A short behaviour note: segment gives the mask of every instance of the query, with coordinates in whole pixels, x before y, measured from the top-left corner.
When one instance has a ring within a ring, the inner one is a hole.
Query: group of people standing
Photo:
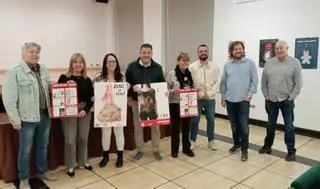
[[[161,65],[152,59],[153,48],[151,44],[141,44],[139,52],[139,58],[128,65],[126,72],[122,75],[119,62],[115,54],[109,53],[104,58],[101,70],[92,81],[87,75],[87,68],[84,56],[76,52],[70,59],[68,71],[59,77],[58,83],[77,83],[79,107],[78,117],[68,118],[62,118],[62,128],[65,139],[65,164],[67,168],[67,176],[74,177],[77,166],[87,170],[92,170],[92,166],[87,162],[87,146],[90,126],[91,114],[90,110],[94,104],[94,95],[93,82],[128,82],[130,86],[128,93],[128,105],[132,107],[135,143],[137,149],[134,159],[139,161],[144,155],[143,144],[144,146],[143,128],[140,124],[140,118],[137,94],[141,89],[141,84],[146,84],[160,82],[167,82],[170,114],[172,128],[171,137],[171,156],[174,158],[178,157],[180,138],[180,128],[182,132],[182,152],[189,157],[196,156],[193,151],[197,138],[200,116],[203,110],[207,121],[208,146],[213,152],[217,150],[214,140],[215,115],[215,96],[220,90],[221,96],[221,105],[226,106],[231,125],[234,146],[228,151],[233,154],[241,149],[241,160],[245,162],[248,158],[249,138],[249,116],[250,102],[253,94],[257,92],[258,76],[255,62],[245,57],[245,47],[242,41],[233,41],[229,47],[229,60],[224,66],[222,77],[220,75],[219,67],[209,60],[209,50],[207,44],[200,45],[197,50],[198,60],[191,64],[189,55],[185,53],[178,54],[176,67],[168,73],[165,79]],[[22,62],[6,73],[3,86],[3,96],[4,104],[13,128],[19,131],[20,143],[18,161],[18,176],[20,180],[20,188],[29,189],[29,163],[31,147],[35,144],[37,168],[40,178],[51,180],[58,180],[48,171],[47,152],[50,129],[50,104],[49,89],[51,81],[47,69],[38,63],[41,49],[40,45],[33,42],[22,45]],[[295,160],[294,113],[294,100],[299,94],[302,84],[301,68],[299,61],[287,55],[288,45],[283,41],[278,41],[276,45],[276,57],[270,59],[266,64],[263,71],[261,86],[268,115],[267,134],[264,145],[258,153],[270,153],[274,138],[278,114],[280,109],[284,118],[285,126],[285,142],[288,148],[287,161]],[[196,88],[198,92],[198,116],[190,118],[181,118],[179,106],[179,90]],[[124,138],[123,127],[113,127],[117,145],[117,154],[116,167],[123,167]],[[109,160],[111,127],[102,128],[102,139],[103,153],[99,167],[105,167]],[[159,150],[160,134],[159,126],[151,126],[152,153],[155,159],[160,161],[162,157]]]

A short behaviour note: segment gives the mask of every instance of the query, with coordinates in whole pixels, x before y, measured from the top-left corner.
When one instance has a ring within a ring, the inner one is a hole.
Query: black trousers
[[[182,148],[183,152],[191,151],[190,150],[189,132],[190,130],[191,118],[180,118],[180,114],[179,105],[178,103],[170,103],[169,107],[170,109],[170,116],[172,128],[171,135],[171,153],[174,154],[178,154],[179,149],[180,137],[180,129],[181,127],[182,135]]]

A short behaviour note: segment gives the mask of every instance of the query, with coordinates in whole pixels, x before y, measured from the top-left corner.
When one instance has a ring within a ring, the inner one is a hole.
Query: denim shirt
[[[257,91],[258,80],[258,76],[256,67],[255,63],[251,60],[247,58],[243,58],[240,63],[236,63],[233,59],[225,64],[222,76],[220,88],[221,96],[224,99],[231,102],[242,102],[246,96],[252,97]]]
[[[21,121],[28,122],[40,122],[39,93],[38,82],[35,74],[29,67],[26,62],[22,61],[19,65],[15,66],[12,70],[7,71],[4,80],[2,92],[3,94],[3,102],[11,124],[21,124]],[[40,67],[40,75],[43,86],[45,93],[46,100],[49,113],[50,113],[50,100],[49,95],[50,77],[48,71],[42,64]]]

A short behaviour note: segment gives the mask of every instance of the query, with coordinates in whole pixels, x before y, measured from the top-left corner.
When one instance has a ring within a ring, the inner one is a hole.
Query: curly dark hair
[[[116,62],[116,67],[114,72],[115,76],[115,81],[118,82],[122,82],[123,80],[123,74],[121,72],[119,62],[115,54],[111,53],[107,53],[109,54],[106,54],[103,60],[102,69],[100,73],[101,73],[99,77],[97,78],[102,79],[106,79],[108,75],[107,66],[107,60],[109,56],[113,56],[115,58]]]
[[[243,49],[244,52],[243,57],[245,57],[245,46],[243,42],[241,41],[234,41],[230,43],[229,46],[228,50],[229,54],[229,58],[233,59],[234,57],[232,53],[233,53],[235,46],[241,45]]]

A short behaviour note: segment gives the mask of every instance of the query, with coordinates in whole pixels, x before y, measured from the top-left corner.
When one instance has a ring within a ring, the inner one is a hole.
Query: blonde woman
[[[93,96],[93,87],[91,79],[87,75],[87,69],[85,60],[83,55],[79,53],[76,53],[71,56],[68,72],[60,76],[58,83],[77,83],[78,97],[79,108],[79,112],[77,117],[69,118],[62,118],[62,130],[64,134],[65,140],[65,164],[67,168],[67,175],[70,177],[74,177],[75,173],[75,167],[80,166],[86,170],[91,171],[93,166],[87,163],[87,148],[88,138],[90,126],[91,116],[90,109],[94,103],[90,100]]]

